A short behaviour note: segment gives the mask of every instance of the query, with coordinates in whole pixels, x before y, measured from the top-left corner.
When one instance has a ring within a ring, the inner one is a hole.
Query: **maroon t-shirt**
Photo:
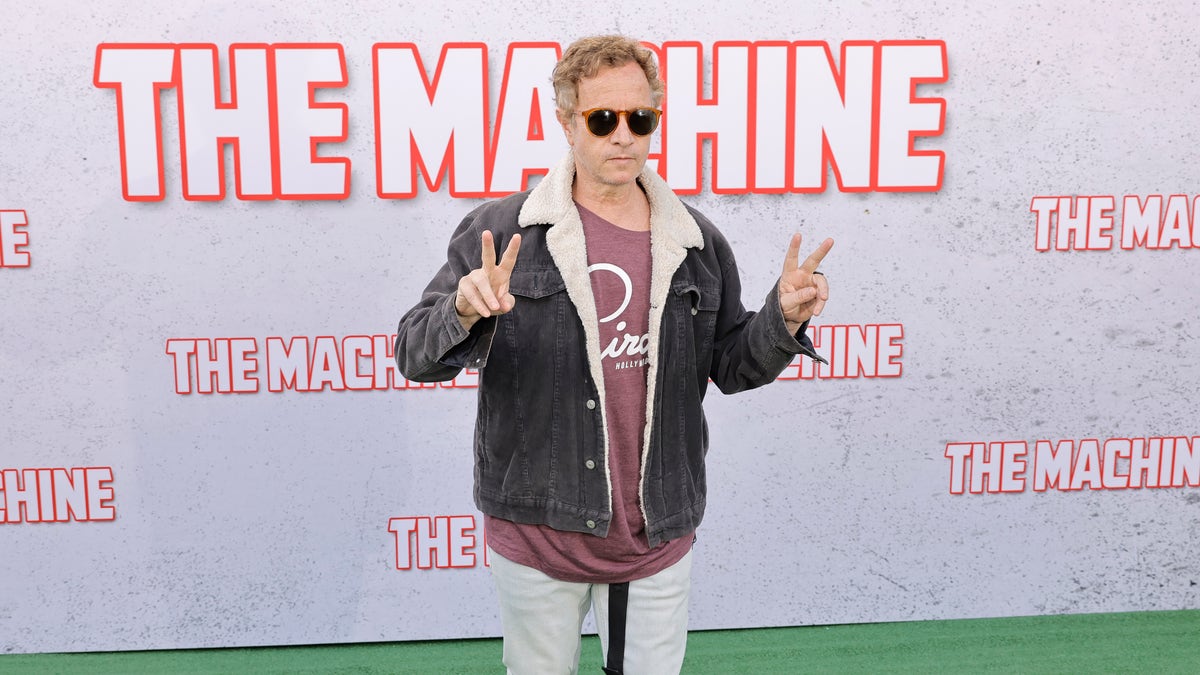
[[[640,498],[642,453],[646,411],[648,356],[649,290],[651,274],[650,233],[623,229],[577,205],[584,228],[591,284],[596,303],[604,381],[609,473],[612,482],[613,516],[606,538],[582,533],[558,531],[543,525],[518,524],[488,516],[485,521],[487,544],[507,559],[535,568],[558,580],[594,583],[617,583],[651,576],[680,560],[691,547],[691,536],[666,542],[651,550],[648,544]],[[603,465],[597,464],[595,480],[604,480]]]

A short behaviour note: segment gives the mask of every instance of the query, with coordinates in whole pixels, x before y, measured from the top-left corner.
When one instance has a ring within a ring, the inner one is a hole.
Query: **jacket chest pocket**
[[[674,313],[677,328],[692,335],[697,346],[712,341],[718,312],[721,302],[719,286],[678,279],[672,283],[671,296],[674,301]]]
[[[503,336],[511,347],[543,359],[550,356],[549,350],[561,349],[564,338],[564,330],[571,307],[564,280],[556,269],[543,270],[514,270],[510,278],[509,291],[514,297],[516,302],[513,311],[503,317]]]
[[[511,275],[509,289],[514,296],[531,300],[540,300],[561,292],[565,290],[565,282],[558,270],[514,270]]]

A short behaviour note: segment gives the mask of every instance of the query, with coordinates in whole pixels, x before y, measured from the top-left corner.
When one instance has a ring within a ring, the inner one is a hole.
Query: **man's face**
[[[573,147],[577,172],[576,189],[607,192],[635,182],[643,167],[649,151],[651,135],[637,136],[629,131],[626,116],[621,115],[616,129],[606,137],[596,137],[588,130],[581,112],[595,108],[607,108],[618,111],[652,106],[652,92],[643,70],[634,61],[619,67],[601,69],[595,77],[581,79],[577,88],[577,104],[567,120],[561,120],[569,144]]]

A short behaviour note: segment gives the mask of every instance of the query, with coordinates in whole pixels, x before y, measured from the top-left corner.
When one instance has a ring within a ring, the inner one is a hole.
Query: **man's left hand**
[[[800,264],[799,257],[802,236],[798,233],[793,235],[785,258],[783,272],[779,282],[778,295],[783,316],[789,332],[794,335],[803,323],[821,314],[829,296],[828,284],[823,274],[818,273],[818,267],[833,245],[833,239],[826,238],[809,257]]]

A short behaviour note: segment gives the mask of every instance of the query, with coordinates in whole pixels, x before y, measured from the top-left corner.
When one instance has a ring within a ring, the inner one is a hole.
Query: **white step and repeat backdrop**
[[[797,362],[774,385],[736,397],[711,396],[710,508],[697,540],[693,629],[1200,607],[1199,274],[1200,22],[1190,2],[1102,3],[750,3],[691,0],[685,3],[613,2],[559,9],[533,2],[48,2],[7,8],[0,60],[0,652],[111,650],[403,640],[498,635],[499,625],[470,488],[475,372],[438,387],[408,383],[394,371],[390,345],[397,320],[439,265],[452,227],[481,200],[522,189],[564,152],[547,77],[560,49],[580,35],[623,31],[657,49],[667,81],[666,116],[652,159],[674,188],[721,226],[738,253],[750,305],[774,282],[790,232],[838,241],[825,266],[835,295],[812,335],[830,367]]]

